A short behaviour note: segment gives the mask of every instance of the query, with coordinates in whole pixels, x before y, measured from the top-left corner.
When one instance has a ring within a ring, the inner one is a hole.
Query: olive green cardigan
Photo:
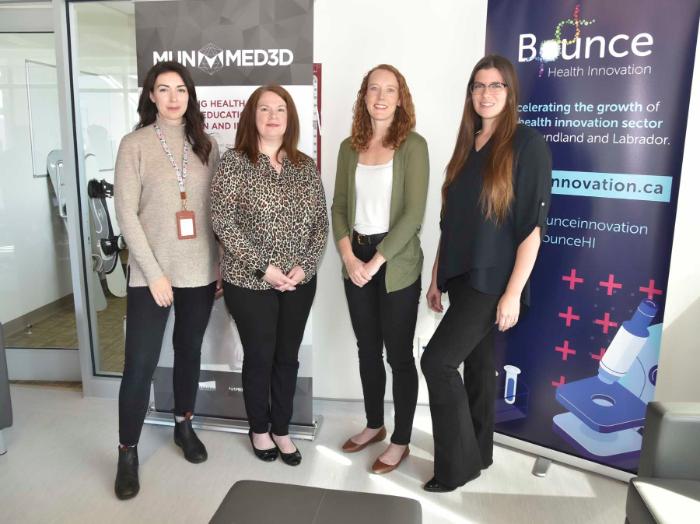
[[[421,273],[423,256],[418,237],[425,209],[429,177],[429,164],[427,144],[424,138],[415,132],[410,132],[407,138],[396,151],[393,158],[393,174],[390,207],[390,226],[388,234],[376,248],[386,258],[386,292],[398,291],[414,283]],[[352,149],[350,138],[346,138],[341,144],[338,157],[333,203],[331,208],[333,234],[336,242],[351,235],[355,220],[355,174],[358,161],[358,153]],[[343,277],[348,278],[345,268],[343,266]]]

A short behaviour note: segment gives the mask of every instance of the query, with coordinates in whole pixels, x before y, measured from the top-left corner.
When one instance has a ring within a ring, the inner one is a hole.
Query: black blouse
[[[518,246],[538,225],[544,235],[551,194],[551,153],[543,137],[535,130],[523,125],[519,125],[514,136],[514,168],[513,172],[514,192],[514,202],[505,221],[498,226],[492,219],[486,219],[479,200],[482,188],[484,168],[491,148],[490,140],[478,151],[472,149],[463,167],[447,191],[444,213],[441,222],[441,237],[437,278],[438,289],[447,291],[447,283],[451,278],[466,275],[472,288],[487,294],[500,295],[504,293],[514,266]],[[529,279],[521,296],[524,304],[529,305]]]

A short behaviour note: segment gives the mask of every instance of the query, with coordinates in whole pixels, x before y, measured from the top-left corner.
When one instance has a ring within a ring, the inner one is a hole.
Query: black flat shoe
[[[123,447],[119,446],[118,467],[114,490],[118,499],[123,500],[131,499],[137,495],[140,488],[138,476],[138,468],[139,464],[137,450],[136,446],[128,447]]]
[[[288,465],[292,466],[296,466],[300,464],[302,460],[302,457],[298,449],[291,453],[283,453],[277,444],[275,443],[276,448],[283,462]],[[274,443],[274,437],[273,440]]]
[[[187,418],[181,422],[175,422],[174,433],[174,441],[176,445],[183,449],[185,459],[192,463],[200,463],[206,461],[208,457],[207,451],[204,445],[196,435],[192,427],[191,418]]]
[[[272,448],[262,450],[255,447],[253,441],[252,430],[249,430],[249,437],[251,444],[253,450],[256,457],[261,460],[267,462],[271,462],[277,459],[278,453],[278,449],[276,446]]]
[[[425,491],[438,493],[449,492],[453,491],[457,488],[446,486],[442,484],[434,477],[424,484],[423,488]]]

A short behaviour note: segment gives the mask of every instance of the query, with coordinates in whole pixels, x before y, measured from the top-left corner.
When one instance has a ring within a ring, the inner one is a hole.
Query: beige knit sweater
[[[115,205],[118,223],[129,250],[129,286],[145,286],[164,275],[169,278],[173,287],[195,287],[207,285],[217,279],[218,252],[211,225],[210,208],[210,182],[219,160],[218,146],[214,140],[208,165],[203,165],[197,155],[190,149],[185,187],[188,199],[188,209],[195,212],[196,239],[178,240],[175,213],[181,209],[179,188],[175,171],[163,150],[153,126],[149,125],[126,135],[121,141],[115,166]],[[182,164],[184,126],[170,126],[159,119],[158,122],[178,166]]]

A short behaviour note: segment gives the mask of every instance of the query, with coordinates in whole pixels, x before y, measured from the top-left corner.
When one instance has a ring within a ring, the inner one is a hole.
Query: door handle
[[[55,193],[57,198],[58,208],[58,213],[61,218],[67,219],[67,212],[64,194],[64,184],[62,179],[63,171],[62,150],[52,150],[47,157],[47,170]]]
[[[61,218],[67,219],[67,213],[66,206],[63,194],[63,182],[62,178],[63,168],[63,162],[62,160],[57,163],[57,195],[59,207],[58,211]]]

